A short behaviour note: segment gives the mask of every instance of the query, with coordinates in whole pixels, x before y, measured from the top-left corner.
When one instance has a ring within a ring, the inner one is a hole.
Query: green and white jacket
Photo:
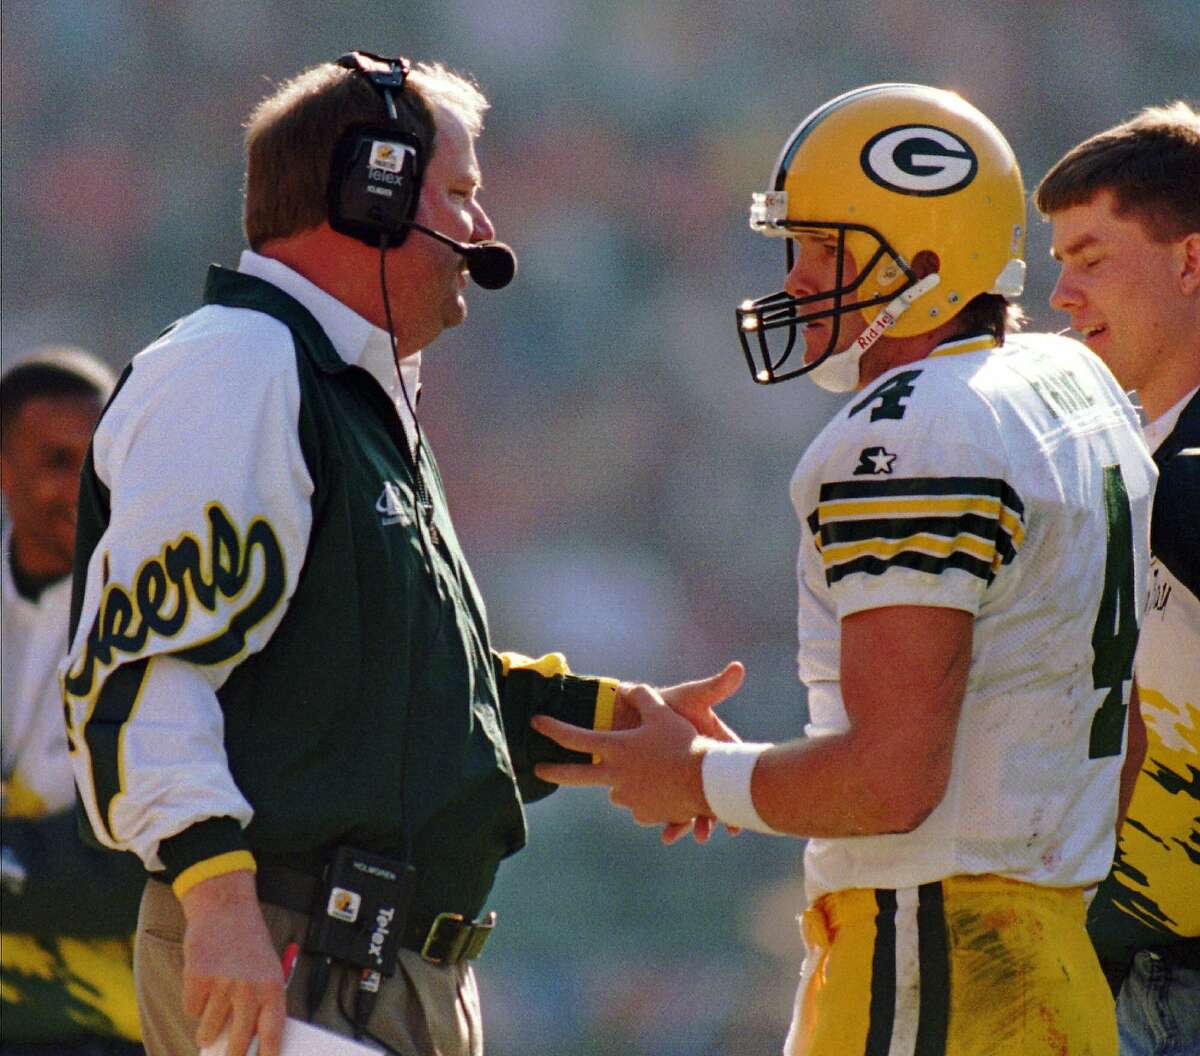
[[[484,606],[456,538],[440,476],[428,442],[421,459],[433,513],[419,510],[412,452],[413,432],[386,334],[277,261],[246,252],[237,272],[211,268],[203,305],[134,358],[97,428],[83,474],[71,632],[64,682],[73,763],[91,828],[102,845],[134,851],[181,893],[204,878],[267,859],[310,871],[339,843],[401,857],[409,840],[419,881],[413,913],[479,912],[501,860],[526,842],[522,802],[552,790],[530,773],[535,760],[572,757],[529,729],[530,715],[542,711],[586,727],[610,725],[615,682],[571,676],[557,653],[537,661],[492,652]],[[408,392],[415,391],[418,355],[404,362]]]

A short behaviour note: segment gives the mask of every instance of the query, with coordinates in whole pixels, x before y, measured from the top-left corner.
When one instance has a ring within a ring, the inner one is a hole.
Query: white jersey
[[[6,814],[28,817],[64,809],[75,803],[75,786],[69,761],[61,695],[56,673],[67,646],[71,585],[69,576],[43,588],[35,601],[19,595],[11,571],[11,529],[5,530],[0,548],[0,617],[2,690],[0,694],[0,750]]]
[[[803,526],[799,560],[799,674],[807,688],[812,738],[848,729],[839,683],[839,620],[858,611],[893,605],[947,606],[973,613],[973,651],[946,793],[932,814],[909,834],[810,840],[804,862],[810,898],[832,889],[909,887],[954,875],[991,873],[1046,886],[1089,885],[1106,876],[1112,857],[1133,651],[1145,604],[1149,557],[1149,521],[1156,471],[1142,439],[1136,413],[1105,366],[1083,346],[1068,338],[1017,334],[1000,349],[989,336],[942,344],[930,358],[890,370],[838,414],[807,450],[793,477],[790,494]]]

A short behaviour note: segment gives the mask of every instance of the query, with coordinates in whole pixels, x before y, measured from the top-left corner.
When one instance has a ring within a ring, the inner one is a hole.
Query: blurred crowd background
[[[1012,141],[1030,188],[1066,147],[1144,106],[1200,93],[1200,0],[1049,0],[971,5],[914,0],[688,0],[650,4],[597,0],[340,0],[3,0],[2,347],[4,362],[43,342],[78,342],[120,366],[168,323],[197,304],[207,263],[236,264],[240,237],[241,120],[273,83],[353,47],[441,60],[475,77],[494,103],[480,147],[486,208],[521,258],[518,280],[502,293],[471,290],[469,323],[441,338],[425,358],[422,419],[440,457],[457,523],[488,603],[497,647],[567,653],[575,670],[667,683],[712,672],[731,657],[747,662],[747,686],[724,713],[748,738],[784,738],[801,730],[805,704],[794,671],[794,562],[797,531],[786,488],[795,460],[838,403],[803,380],[765,389],[752,384],[734,333],[734,305],[782,285],[783,249],[747,230],[749,193],[762,188],[789,130],[827,97],[867,82],[907,79],[956,89],[987,112]],[[502,921],[480,967],[490,1054],[774,1054],[785,1033],[802,948],[793,918],[802,906],[801,843],[750,835],[665,848],[596,793],[563,792],[532,808],[529,849],[505,866],[493,901]],[[1053,281],[1047,228],[1032,218],[1026,307],[1035,329],[1065,326],[1045,304]]]

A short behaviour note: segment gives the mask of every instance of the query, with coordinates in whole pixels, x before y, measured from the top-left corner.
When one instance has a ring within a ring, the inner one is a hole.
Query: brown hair
[[[362,75],[332,63],[324,63],[301,73],[256,105],[245,125],[246,168],[243,222],[248,244],[255,250],[266,242],[318,226],[328,218],[328,185],[334,149],[343,132],[353,124],[391,125],[416,136],[427,164],[435,146],[436,132],[433,105],[441,105],[460,117],[473,136],[480,132],[487,101],[474,83],[438,64],[416,63],[403,90],[394,94],[397,110],[397,122],[390,122],[383,97]]]
[[[1007,332],[1018,330],[1025,321],[1025,315],[1019,305],[1012,304],[1003,295],[983,293],[971,299],[954,319],[960,324],[957,332],[963,336],[985,333],[991,334],[1002,346]]]
[[[1088,203],[1101,191],[1113,192],[1117,214],[1136,217],[1152,240],[1171,241],[1200,230],[1200,113],[1189,103],[1180,100],[1167,106],[1147,108],[1128,121],[1093,136],[1077,145],[1055,164],[1035,190],[1035,204],[1046,217],[1069,207]]]

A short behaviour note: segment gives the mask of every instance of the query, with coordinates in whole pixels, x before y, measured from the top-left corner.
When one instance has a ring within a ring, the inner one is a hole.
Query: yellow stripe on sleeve
[[[886,561],[901,552],[910,550],[944,558],[956,551],[962,551],[989,563],[993,562],[996,552],[993,545],[971,534],[963,533],[951,538],[923,533],[918,533],[902,539],[888,540],[877,538],[852,543],[828,545],[824,548],[821,555],[826,568],[866,555],[871,555]]]
[[[257,871],[256,861],[251,853],[245,850],[239,850],[224,853],[196,863],[182,871],[172,884],[172,889],[177,898],[181,899],[190,890],[202,881],[241,870]]]
[[[620,683],[615,679],[603,677],[598,679],[599,685],[597,693],[593,730],[606,732],[612,730],[616,698]]]
[[[1012,542],[1014,550],[1019,549],[1025,537],[1025,529],[1020,517],[1007,507],[1001,507],[999,514],[999,524],[1008,534]]]
[[[614,719],[616,698],[620,683],[616,679],[600,677],[598,686],[593,726],[593,730],[605,732],[611,731]],[[593,753],[592,760],[593,764],[599,763],[601,758]]]
[[[882,518],[899,515],[941,516],[974,513],[997,517],[1001,510],[1000,500],[994,497],[969,495],[944,497],[924,496],[905,498],[881,497],[877,499],[825,500],[818,505],[821,524],[844,518],[859,517]]]

